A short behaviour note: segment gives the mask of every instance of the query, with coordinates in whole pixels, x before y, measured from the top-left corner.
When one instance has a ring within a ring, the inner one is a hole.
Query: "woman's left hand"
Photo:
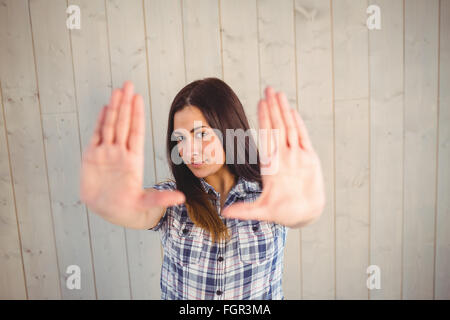
[[[266,129],[269,133],[259,149],[261,171],[263,186],[262,193],[257,200],[251,203],[239,202],[224,208],[222,212],[223,217],[245,220],[256,220],[272,222],[284,225],[291,228],[298,228],[310,223],[320,217],[325,205],[325,197],[323,177],[319,158],[313,148],[305,124],[296,109],[290,108],[286,95],[282,92],[275,93],[272,87],[266,87],[265,92],[266,98],[259,101],[258,107],[259,129]],[[274,148],[270,147],[272,137],[275,141]]]

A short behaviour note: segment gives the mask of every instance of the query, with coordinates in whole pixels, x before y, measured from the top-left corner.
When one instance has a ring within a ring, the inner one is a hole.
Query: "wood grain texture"
[[[335,149],[336,239],[336,299],[368,299],[368,289],[366,285],[366,270],[369,260],[369,114],[368,51],[368,30],[366,24],[366,14],[367,2],[342,0],[332,2],[333,17],[334,75],[335,109]]]
[[[35,60],[28,2],[22,1],[2,1],[0,15],[0,79],[2,88],[4,115],[4,120],[7,125],[7,135],[14,193],[18,224],[14,228],[20,232],[23,261],[23,268],[17,268],[18,273],[25,272],[25,282],[29,299],[60,299],[61,295],[52,211],[51,208],[47,170],[36,75]],[[21,276],[17,275],[16,279],[20,281]],[[13,242],[9,246],[16,246]]]
[[[61,284],[62,299],[95,299],[96,297],[90,242],[90,235],[86,209],[79,199],[79,189],[80,141],[75,94],[74,90],[72,56],[68,29],[59,27],[65,24],[65,13],[66,3],[59,1],[53,1],[52,5],[45,1],[30,1],[30,13],[33,29],[33,33],[39,90],[39,99],[41,104],[42,118],[52,210],[54,218],[55,237],[58,254],[59,276]],[[66,271],[70,265],[78,265],[82,273],[80,290],[68,289],[66,282],[69,275]]]
[[[1,109],[0,122],[0,255],[2,270],[0,277],[0,299],[26,299],[27,296],[20,236],[20,230],[18,230],[17,217],[11,171],[11,167],[7,136],[8,131],[5,120],[1,87],[0,82],[0,105]]]
[[[302,291],[304,299],[335,299],[335,261],[334,230],[335,224],[334,195],[334,145],[333,141],[334,135],[332,60],[331,9],[329,0],[295,0],[295,24],[297,72],[298,81],[297,90],[300,114],[304,120],[314,147],[320,158],[326,187],[326,207],[320,219],[309,227],[302,229],[301,235]]]
[[[403,190],[403,118],[404,110],[403,101],[404,97],[403,64],[403,0],[394,1],[370,1],[370,4],[375,4],[379,6],[382,14],[381,30],[374,30],[369,32],[369,43],[370,123],[370,258],[369,265],[375,265],[379,267],[381,272],[381,289],[374,289],[369,291],[370,299],[401,299],[402,256]]]
[[[219,2],[206,0],[184,0],[182,4],[183,35],[184,51],[185,55],[186,79],[187,83],[200,79],[208,77],[213,77],[222,78],[222,60],[221,49]]]
[[[263,96],[260,77],[257,8],[256,0],[247,0],[243,1],[235,0],[229,1],[220,1],[220,11],[223,67],[223,80],[232,87],[243,105],[249,124],[252,129],[258,129],[257,106],[259,99]],[[242,28],[243,24],[247,27]]]
[[[438,66],[438,7],[439,1],[413,1],[405,1],[405,105],[404,128],[404,210],[403,237],[403,274],[402,293],[404,299],[432,299],[434,295],[434,259],[436,202],[437,136]]]
[[[439,58],[439,104],[438,108],[439,122],[438,140],[437,197],[436,238],[435,269],[435,275],[434,280],[435,286],[434,299],[450,299],[450,279],[449,275],[450,265],[450,199],[449,195],[450,185],[450,145],[450,44],[450,1],[446,0],[440,0],[440,29]]]

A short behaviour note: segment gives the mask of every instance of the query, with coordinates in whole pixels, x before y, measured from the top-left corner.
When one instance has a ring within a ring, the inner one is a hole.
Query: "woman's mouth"
[[[204,164],[202,163],[192,163],[191,166],[195,168],[198,168],[202,166]]]
[[[191,162],[191,166],[193,166],[195,168],[201,167],[204,163],[205,165],[205,161],[201,161],[199,162]]]

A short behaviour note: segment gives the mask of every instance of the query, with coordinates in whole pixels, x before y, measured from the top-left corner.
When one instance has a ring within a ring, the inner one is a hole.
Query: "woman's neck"
[[[236,176],[231,173],[226,165],[223,165],[217,172],[211,175],[204,178],[206,182],[212,186],[216,192],[220,193],[222,200],[226,200],[224,198],[235,184],[237,179],[236,180]]]

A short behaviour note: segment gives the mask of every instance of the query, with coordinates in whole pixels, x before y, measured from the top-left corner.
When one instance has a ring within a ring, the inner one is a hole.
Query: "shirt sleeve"
[[[144,186],[144,189],[151,188],[153,188],[157,190],[163,190],[172,191],[176,189],[176,187],[175,182],[171,181],[165,181],[163,182],[157,183],[150,187],[151,186]],[[147,229],[153,231],[157,231],[161,230],[164,233],[167,229],[167,224],[169,212],[171,207],[168,207],[160,220],[157,225],[152,228]]]

